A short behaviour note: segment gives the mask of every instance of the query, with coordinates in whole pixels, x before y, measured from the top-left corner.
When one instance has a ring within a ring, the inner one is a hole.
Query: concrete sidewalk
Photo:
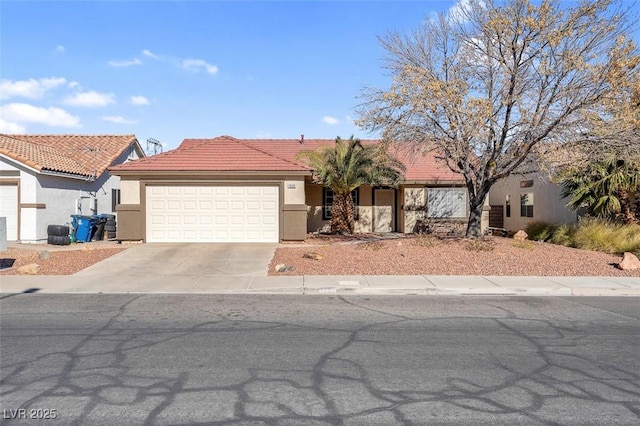
[[[531,276],[429,276],[417,275],[393,276],[330,276],[242,276],[220,275],[156,275],[147,273],[111,276],[102,274],[61,276],[0,276],[0,293],[139,293],[242,294],[310,294],[411,295],[476,295],[571,296],[640,296],[640,278],[630,277],[553,277]]]

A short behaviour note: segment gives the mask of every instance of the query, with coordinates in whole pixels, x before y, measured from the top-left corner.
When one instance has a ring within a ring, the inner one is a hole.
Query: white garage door
[[[15,184],[6,185],[0,184],[0,217],[6,217],[7,233],[7,240],[12,241],[17,241],[18,208],[18,186]]]
[[[146,242],[279,242],[279,192],[277,186],[146,186]]]

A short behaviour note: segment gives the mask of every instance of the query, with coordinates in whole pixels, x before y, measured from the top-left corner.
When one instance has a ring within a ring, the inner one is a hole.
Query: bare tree
[[[391,33],[379,40],[387,52],[385,67],[394,80],[388,89],[366,89],[359,110],[359,124],[372,131],[381,131],[384,140],[409,145],[421,151],[437,151],[451,170],[463,176],[468,192],[470,214],[466,234],[469,238],[481,236],[480,223],[483,205],[490,188],[498,181],[514,173],[524,172],[532,153],[545,145],[554,146],[566,144],[580,146],[585,134],[585,115],[600,111],[609,98],[615,98],[617,85],[624,84],[637,69],[639,62],[636,46],[626,36],[630,25],[629,12],[613,0],[586,0],[574,5],[548,0],[533,4],[526,0],[507,0],[504,4],[488,0],[470,0],[453,15],[441,15],[436,19],[426,19],[420,27],[410,34]]]

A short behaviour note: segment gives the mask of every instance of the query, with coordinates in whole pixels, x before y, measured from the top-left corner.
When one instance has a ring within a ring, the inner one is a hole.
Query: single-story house
[[[6,217],[7,240],[34,243],[47,242],[47,225],[63,225],[69,223],[73,214],[88,215],[107,213],[115,213],[115,207],[119,202],[120,178],[109,173],[108,167],[144,157],[144,152],[134,135],[22,135],[0,134],[0,217]]]
[[[301,151],[336,144],[332,139],[238,139],[227,135],[211,139],[186,139],[174,150],[111,167],[111,172],[121,178],[121,203],[117,208],[119,221],[117,238],[121,240],[143,240],[147,242],[273,242],[305,239],[308,232],[329,230],[333,191],[312,181],[312,170],[296,155]],[[398,156],[407,167],[404,180],[397,188],[362,186],[353,193],[356,209],[356,232],[414,232],[422,221],[439,220],[453,226],[465,226],[468,215],[467,193],[460,175],[452,172],[431,154],[419,155],[405,153]]]
[[[510,231],[524,230],[530,222],[541,221],[555,224],[564,223],[576,223],[578,219],[578,213],[567,206],[568,199],[562,197],[562,189],[560,185],[552,182],[541,172],[533,172],[524,174],[514,174],[494,184],[489,193],[489,204],[491,208],[489,215],[489,227],[500,228]]]

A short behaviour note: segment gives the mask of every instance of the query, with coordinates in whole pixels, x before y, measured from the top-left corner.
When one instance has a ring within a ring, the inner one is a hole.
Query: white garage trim
[[[19,212],[18,207],[19,203],[18,194],[18,184],[13,182],[4,182],[0,181],[0,217],[6,217],[7,235],[7,241],[18,241],[18,217]]]
[[[146,185],[146,242],[279,242],[279,218],[280,204],[279,185],[262,186],[240,185],[228,186],[164,186]]]

